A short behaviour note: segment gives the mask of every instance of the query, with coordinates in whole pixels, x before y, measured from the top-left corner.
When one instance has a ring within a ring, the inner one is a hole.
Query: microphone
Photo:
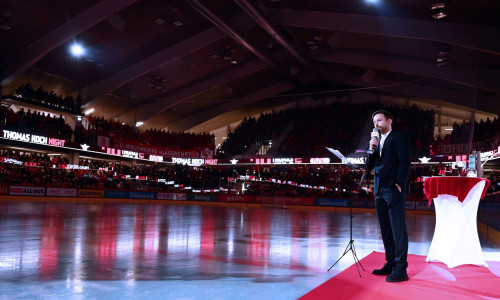
[[[371,133],[371,138],[375,137],[376,139],[377,137],[377,141],[379,139],[379,135],[378,128],[375,127],[375,129],[374,127]],[[374,149],[370,147],[370,150],[368,150],[372,153],[374,150]]]

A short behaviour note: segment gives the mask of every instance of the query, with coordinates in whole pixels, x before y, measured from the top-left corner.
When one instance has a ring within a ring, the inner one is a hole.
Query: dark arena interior
[[[457,239],[469,236],[476,239],[482,263],[467,262],[500,277],[500,83],[500,1],[410,0],[221,0],[146,0],[26,1],[0,0],[0,299],[173,299],[321,299],[312,292],[357,262],[384,250],[375,209],[375,172],[367,169],[366,160],[373,128],[372,113],[381,109],[393,113],[392,128],[408,136],[411,152],[411,163],[406,187],[406,217],[410,255],[431,259],[440,238],[447,236],[446,230],[441,212],[456,209],[468,210],[457,221],[473,225],[459,231]],[[471,187],[455,182],[445,194],[442,184],[432,198],[425,181],[432,178],[486,179],[483,193],[474,196]],[[462,285],[454,264],[437,258],[441,276]],[[455,196],[461,208],[436,207],[437,195]],[[408,285],[431,280],[410,264]],[[355,298],[336,291],[329,299],[390,299],[380,294]],[[498,291],[475,291],[474,295],[488,299],[500,299]],[[475,196],[480,203],[471,209],[464,203]],[[438,299],[463,299],[450,292]],[[356,240],[356,250],[344,256],[349,247]],[[362,278],[372,276],[371,269],[360,272]],[[439,288],[429,288],[429,300]],[[463,197],[453,192],[466,189]],[[398,290],[396,300],[405,295]],[[413,291],[422,287],[405,286]]]

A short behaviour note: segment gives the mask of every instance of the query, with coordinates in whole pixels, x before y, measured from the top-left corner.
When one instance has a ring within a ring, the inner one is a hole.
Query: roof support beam
[[[223,31],[216,27],[212,27],[170,47],[162,50],[155,54],[141,61],[139,61],[120,71],[90,85],[81,90],[81,94],[84,99],[85,106],[88,106],[101,97],[108,94],[117,89],[121,86],[147,73],[171,62],[179,59],[186,55],[186,49],[192,52],[211,44],[228,36]],[[231,19],[234,22],[240,24],[246,28],[255,24],[244,13]]]
[[[436,64],[430,61],[404,57],[391,56],[359,51],[346,50],[338,49],[340,50],[317,53],[312,59],[325,62],[337,63],[394,72],[396,73],[409,74],[432,78],[440,79],[468,86],[473,87],[477,84],[478,88],[495,93],[500,94],[500,86],[497,81],[500,76],[500,72],[496,70],[477,68],[461,65],[450,65],[442,67],[437,67]]]
[[[424,40],[436,41],[498,55],[500,55],[500,39],[496,38],[500,35],[500,28],[494,27],[460,24],[438,22],[429,20],[430,21],[373,16],[313,11],[303,11],[284,9],[269,9],[266,14],[275,16],[274,21],[281,25],[305,28],[320,29],[367,34]]]
[[[195,127],[204,125],[203,123],[223,114],[232,111],[236,110],[242,107],[262,100],[271,96],[279,94],[293,89],[295,86],[288,81],[284,81],[274,85],[264,88],[242,97],[242,99],[237,101],[231,101],[202,112],[192,115],[188,117],[169,124],[168,125],[169,130],[185,132],[183,131],[191,130]],[[231,122],[225,119],[219,127]]]
[[[154,116],[185,100],[203,93],[214,87],[220,86],[222,82],[226,82],[229,77],[234,80],[254,73],[262,70],[268,67],[265,63],[257,59],[253,59],[232,68],[228,71],[217,74],[213,74],[202,80],[183,89],[176,91],[157,101],[147,103],[125,114],[118,116],[119,119],[126,122],[135,122],[136,120],[140,120],[144,122],[146,127],[148,126],[147,121]]]
[[[370,83],[364,83],[360,76],[357,76],[343,73],[335,75],[335,80],[345,84],[359,86],[365,92],[383,93],[384,92],[400,95],[401,99],[405,96],[415,98],[438,100],[448,102],[466,107],[474,107],[479,110],[489,112],[499,111],[500,104],[498,98],[479,94],[476,96],[476,90],[472,86],[469,93],[462,90],[454,90],[426,85],[423,83],[408,83],[374,78]]]

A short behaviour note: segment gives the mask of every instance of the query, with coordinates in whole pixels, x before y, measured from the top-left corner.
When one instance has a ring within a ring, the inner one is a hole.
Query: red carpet
[[[410,280],[402,283],[385,283],[385,276],[376,276],[371,274],[372,269],[381,267],[385,262],[384,253],[374,252],[360,261],[366,271],[360,269],[362,278],[360,278],[355,265],[353,265],[299,299],[347,299],[351,300],[390,299],[403,299],[407,300],[414,299],[422,300],[441,299],[467,300],[476,299],[500,299],[500,262],[487,261],[489,268],[470,265],[464,265],[449,269],[445,264],[438,262],[427,263],[424,256],[408,255],[409,266],[407,270]]]

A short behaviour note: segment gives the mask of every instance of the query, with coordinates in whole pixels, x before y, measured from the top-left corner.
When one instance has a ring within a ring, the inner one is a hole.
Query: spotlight
[[[443,12],[438,12],[440,13],[434,14],[431,16],[435,19],[441,19],[447,16],[447,14]]]
[[[183,25],[183,22],[179,21],[180,20],[176,20],[172,22],[172,25],[176,26],[174,27],[179,27]]]
[[[161,18],[158,18],[153,21],[159,25],[165,23],[165,19]]]
[[[444,44],[442,45],[441,45],[436,58],[436,63],[437,67],[441,67],[447,65],[451,63],[451,49],[450,45]]]
[[[448,58],[438,58],[436,61],[436,66],[439,67],[445,66],[449,64],[450,62]]]
[[[136,123],[136,127],[139,127],[145,123],[143,121],[139,121],[137,122]]]
[[[445,3],[443,2],[437,2],[439,3],[435,3],[431,6],[431,10],[440,9],[444,9],[445,7]]]
[[[447,6],[446,1],[443,1],[435,0],[431,6],[432,18],[436,20],[439,20],[444,18],[447,17]]]
[[[93,113],[95,110],[94,108],[90,108],[88,109],[83,113],[86,115]]]
[[[79,57],[83,55],[84,53],[85,52],[83,47],[79,44],[76,44],[76,43],[71,46],[71,53],[75,56]]]

